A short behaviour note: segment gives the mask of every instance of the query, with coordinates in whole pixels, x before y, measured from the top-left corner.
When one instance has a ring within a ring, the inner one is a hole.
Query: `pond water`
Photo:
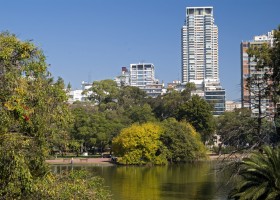
[[[109,187],[113,195],[113,200],[198,200],[202,199],[209,200],[225,200],[231,187],[228,183],[229,173],[217,171],[217,164],[214,162],[198,162],[198,163],[179,165],[175,165],[151,167],[123,166],[52,166],[54,171],[57,171],[74,168],[78,169],[87,168],[97,175],[103,177],[105,181],[105,185]]]

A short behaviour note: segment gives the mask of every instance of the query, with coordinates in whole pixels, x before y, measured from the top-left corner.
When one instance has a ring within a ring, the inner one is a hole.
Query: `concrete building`
[[[262,44],[266,43],[270,46],[274,45],[273,44],[273,32],[271,31],[264,35],[254,36],[253,40],[249,41],[241,42],[241,47],[240,45],[241,51],[241,103],[243,108],[248,108],[252,110],[253,116],[257,116],[259,112],[258,107],[259,104],[257,95],[263,88],[261,87],[266,87],[266,83],[259,83],[260,88],[255,87],[247,88],[247,78],[257,75],[260,81],[264,73],[268,71],[268,68],[260,70],[256,70],[255,65],[256,67],[256,62],[254,62],[253,58],[250,58],[247,53],[247,50],[251,47],[261,46]],[[263,116],[273,117],[274,105],[270,99],[261,98],[261,111]]]
[[[214,106],[213,115],[216,116],[223,114],[225,110],[225,89],[224,89],[221,87],[219,82],[216,82],[216,84],[213,82],[208,82],[210,83],[205,82],[204,87],[204,96],[206,101]]]
[[[125,67],[122,67],[121,74],[121,75],[116,77],[115,80],[117,84],[119,87],[122,86],[130,85],[130,74],[129,70]]]
[[[182,83],[186,83],[195,80],[200,80],[201,82],[207,79],[211,80],[215,80],[219,79],[218,51],[218,27],[214,24],[213,11],[213,7],[186,7],[186,18],[184,26],[182,28]]]
[[[78,89],[69,91],[67,95],[68,95],[68,102],[71,103],[75,102],[76,101],[86,101],[88,97],[91,93],[90,91],[88,94],[83,94],[83,91],[92,87],[92,83],[90,83],[83,81],[81,85],[81,89]]]
[[[148,85],[152,84],[156,82],[155,75],[155,68],[153,64],[149,63],[141,63],[137,64],[130,64],[130,85],[133,86],[138,87],[141,89],[143,89]]]
[[[182,84],[185,84],[189,82],[195,83],[197,90],[193,93],[205,98],[209,103],[214,104],[214,108],[213,115],[219,115],[223,113],[225,109],[225,90],[221,88],[219,77],[218,48],[218,27],[214,24],[213,7],[186,7],[186,17],[185,22],[182,28],[181,38],[182,42],[181,52],[182,54]]]
[[[164,84],[159,82],[155,77],[155,68],[153,64],[151,63],[140,63],[136,64],[130,64],[130,66],[129,71],[126,67],[122,67],[122,75],[116,77],[115,80],[117,82],[118,86],[127,85],[137,87],[146,92],[148,96],[150,96],[154,98],[166,92],[166,89],[164,88]]]
[[[241,108],[241,102],[230,101],[226,101],[226,111],[231,112],[235,110],[233,109],[237,109]]]

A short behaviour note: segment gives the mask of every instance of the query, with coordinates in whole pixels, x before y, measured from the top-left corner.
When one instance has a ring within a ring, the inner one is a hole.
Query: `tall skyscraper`
[[[186,17],[185,22],[182,28],[181,38],[182,40],[182,84],[185,84],[189,82],[195,83],[197,91],[193,94],[197,94],[205,98],[210,104],[214,105],[213,115],[221,115],[225,110],[225,90],[221,87],[219,77],[218,48],[218,27],[214,24],[213,11],[213,7],[186,7]]]
[[[182,83],[193,82],[199,82],[201,83],[206,80],[219,80],[218,50],[218,27],[214,24],[213,11],[213,7],[186,7],[186,18],[185,23],[182,29]]]

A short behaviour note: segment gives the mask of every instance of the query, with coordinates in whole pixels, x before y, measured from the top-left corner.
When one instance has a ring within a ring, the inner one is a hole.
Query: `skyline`
[[[69,81],[74,89],[79,89],[82,81],[89,81],[111,79],[121,74],[121,67],[129,67],[131,63],[146,62],[155,64],[155,77],[166,84],[175,80],[181,80],[181,29],[184,23],[186,12],[186,7],[213,6],[215,23],[219,29],[218,37],[219,47],[219,65],[221,85],[226,91],[226,100],[240,100],[241,94],[240,83],[241,79],[240,42],[252,40],[255,35],[262,35],[278,27],[280,23],[280,15],[277,16],[280,1],[276,0],[250,0],[244,1],[238,0],[218,1],[194,1],[177,1],[167,0],[163,2],[156,0],[152,2],[145,0],[139,1],[119,0],[115,2],[111,0],[85,0],[81,2],[72,0],[64,1],[43,1],[39,2],[34,0],[20,1],[12,0],[8,2],[3,0],[0,12],[0,31],[8,31],[15,34],[22,40],[31,40],[42,49],[47,58],[47,62],[50,66],[49,70],[56,79],[60,75],[67,85]]]

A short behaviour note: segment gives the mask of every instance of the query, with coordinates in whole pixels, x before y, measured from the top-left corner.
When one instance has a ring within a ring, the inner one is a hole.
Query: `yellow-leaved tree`
[[[160,125],[156,123],[149,122],[142,124],[134,124],[131,126],[122,130],[120,134],[115,138],[113,140],[113,149],[114,153],[120,157],[118,161],[123,164],[166,164],[167,160],[166,159],[165,149],[160,140],[160,137],[163,131]]]

